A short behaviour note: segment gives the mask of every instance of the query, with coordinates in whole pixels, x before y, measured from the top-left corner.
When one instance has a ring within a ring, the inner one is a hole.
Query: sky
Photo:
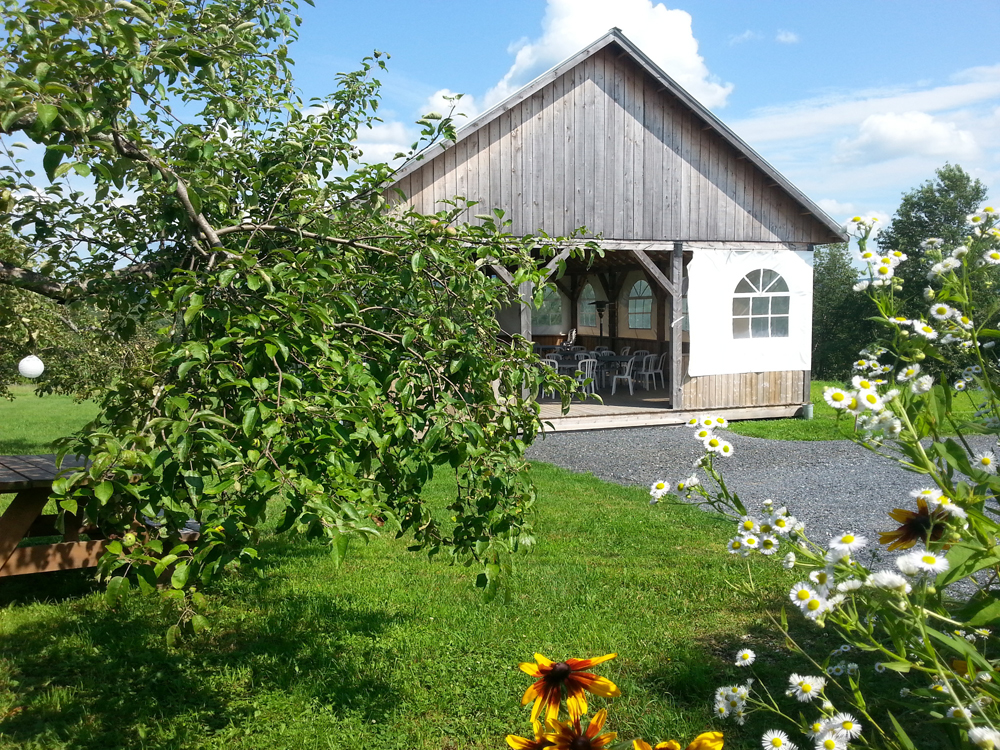
[[[477,3],[448,0],[316,0],[314,9],[302,4],[300,39],[292,48],[296,80],[305,97],[320,96],[336,88],[336,73],[355,69],[362,58],[376,50],[389,53],[388,71],[381,73],[383,123],[362,136],[360,144],[370,161],[388,159],[417,139],[413,121],[429,111],[444,111],[443,94],[464,93],[460,109],[472,118],[616,26],[664,70],[839,222],[861,213],[888,221],[904,193],[929,180],[944,163],[958,164],[988,185],[991,199],[1000,203],[1000,48],[993,30],[1000,19],[1000,0],[838,0],[679,0],[670,4],[645,0],[481,0]]]

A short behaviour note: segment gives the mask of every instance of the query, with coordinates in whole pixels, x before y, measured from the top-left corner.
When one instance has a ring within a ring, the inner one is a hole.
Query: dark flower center
[[[576,738],[570,743],[569,748],[571,750],[592,750],[592,744],[589,738],[585,736],[581,736]]]
[[[545,682],[551,685],[561,685],[570,675],[572,671],[571,667],[565,662],[561,662],[554,665],[545,676]]]

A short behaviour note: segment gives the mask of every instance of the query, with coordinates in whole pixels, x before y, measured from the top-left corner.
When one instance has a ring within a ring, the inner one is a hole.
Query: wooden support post
[[[522,282],[519,286],[519,296],[521,301],[520,316],[520,332],[522,336],[530,342],[532,339],[532,310],[534,286],[531,282]]]
[[[683,313],[681,292],[683,284],[683,242],[674,242],[671,269],[671,276],[675,292],[671,296],[671,310],[670,314],[671,328],[670,333],[671,339],[671,408],[675,410],[683,409],[683,332],[682,317]]]

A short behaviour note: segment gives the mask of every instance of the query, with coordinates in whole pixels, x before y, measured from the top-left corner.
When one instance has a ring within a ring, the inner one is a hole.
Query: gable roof
[[[431,162],[494,123],[497,119],[527,103],[551,84],[572,71],[590,58],[611,47],[618,56],[626,56],[665,90],[682,103],[687,110],[702,123],[702,130],[709,131],[726,143],[738,154],[737,158],[746,160],[771,181],[767,188],[777,188],[800,208],[798,214],[807,216],[820,226],[814,226],[813,234],[821,234],[824,238],[821,242],[847,241],[848,237],[843,228],[815,203],[772,166],[711,112],[654,63],[617,28],[613,28],[598,40],[541,75],[506,99],[483,113],[459,129],[455,140],[436,144],[421,152],[407,162],[395,173],[394,184],[410,184],[407,178],[425,168]],[[435,200],[452,196],[438,195]],[[549,227],[541,227],[551,232]]]

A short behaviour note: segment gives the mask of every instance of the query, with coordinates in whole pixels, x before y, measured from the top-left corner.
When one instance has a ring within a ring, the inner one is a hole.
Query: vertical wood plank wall
[[[617,57],[610,47],[595,53],[526,99],[518,103],[404,177],[397,184],[418,212],[433,213],[444,208],[438,201],[460,195],[480,203],[459,220],[475,222],[474,215],[501,208],[512,223],[509,231],[517,236],[543,230],[552,235],[565,235],[584,225],[591,237],[599,234],[608,239],[820,243],[829,241],[829,229],[807,212],[769,178],[627,56]]]
[[[743,406],[758,406],[802,404],[806,371],[780,371],[782,372],[751,373],[705,376],[691,378],[685,375],[683,382],[683,409],[688,410],[710,409]],[[687,367],[687,356],[684,360],[685,372]]]

